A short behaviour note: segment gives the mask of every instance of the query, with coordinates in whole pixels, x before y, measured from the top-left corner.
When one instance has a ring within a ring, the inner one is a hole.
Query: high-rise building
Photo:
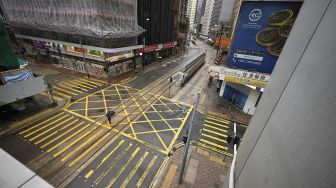
[[[231,26],[231,18],[234,2],[234,0],[215,0],[213,9],[212,14],[210,25],[210,29],[214,35],[215,34],[219,32],[220,32],[222,27],[227,31]]]
[[[187,5],[188,1],[186,0],[174,0],[174,5],[175,19],[175,23],[176,27],[175,30],[177,33],[177,45],[176,49],[177,51],[181,51],[185,49],[186,39],[187,34],[189,29],[189,17],[187,17]]]
[[[159,0],[161,1],[153,0],[138,0],[138,22],[141,27],[145,29],[145,32],[139,36],[138,40],[139,44],[145,44],[145,48],[141,50],[145,51],[144,56],[145,64],[147,64],[157,60],[158,58],[162,58],[171,55],[173,47],[176,46],[177,33],[175,19],[176,15],[174,5],[174,0]]]
[[[195,18],[196,32],[199,33],[201,32],[202,25],[201,23],[201,19],[203,16],[204,15],[205,7],[206,0],[198,0],[197,2],[197,6]]]
[[[215,0],[214,7],[212,11],[211,21],[210,25],[212,26],[216,25],[220,25],[229,23],[231,20],[232,11],[234,3],[234,0]]]
[[[189,30],[193,32],[194,26],[195,16],[196,12],[197,0],[188,0],[187,13],[188,18],[189,16]]]
[[[210,25],[212,12],[214,4],[214,0],[206,0],[205,9],[203,17],[202,16],[201,21],[202,27],[201,34],[205,36],[208,36],[209,32]]]
[[[243,0],[234,0],[234,2],[231,18],[232,27],[231,25],[232,29],[231,30],[231,39],[233,36],[233,32],[235,29],[235,28],[239,14],[240,8]]]

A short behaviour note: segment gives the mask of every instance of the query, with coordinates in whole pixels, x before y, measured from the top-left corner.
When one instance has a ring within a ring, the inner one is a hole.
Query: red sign
[[[174,47],[174,42],[170,42],[162,44],[162,48],[165,49],[166,48],[170,48]]]
[[[146,52],[150,52],[155,50],[159,50],[160,49],[158,44],[153,44],[155,45],[144,46],[146,47],[140,50],[142,53],[143,51]]]

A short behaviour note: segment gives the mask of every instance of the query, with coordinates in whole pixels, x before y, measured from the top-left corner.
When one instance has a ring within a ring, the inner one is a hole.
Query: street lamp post
[[[82,52],[83,60],[87,75],[87,78],[90,79],[90,77],[87,65],[85,57],[85,54],[83,49],[82,40],[82,36],[80,36],[80,47]]]
[[[144,72],[145,60],[145,37],[143,37],[143,44],[142,57],[142,69]]]

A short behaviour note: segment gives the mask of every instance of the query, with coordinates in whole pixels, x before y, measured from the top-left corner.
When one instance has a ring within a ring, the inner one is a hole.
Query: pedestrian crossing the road
[[[106,149],[92,162],[83,170],[81,172],[67,187],[119,187],[123,188],[126,187],[149,187],[165,160],[164,155],[158,153],[154,150],[148,149],[129,139],[122,136],[116,140]]]
[[[81,78],[77,78],[75,79],[69,80],[56,85],[52,86],[52,92],[60,96],[67,97],[72,97],[77,96],[95,89],[95,88],[103,86],[106,82],[99,80],[90,78],[92,79],[89,80]]]
[[[217,152],[227,155],[232,156],[232,154],[228,153],[229,147],[229,145],[226,140],[229,131],[230,121],[223,119],[211,116],[208,115],[204,121],[201,131],[200,138],[198,142],[198,145]]]

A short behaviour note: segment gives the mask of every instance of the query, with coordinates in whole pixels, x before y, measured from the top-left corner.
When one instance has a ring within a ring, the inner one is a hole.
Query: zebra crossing
[[[77,186],[86,187],[116,187],[120,188],[129,187],[148,187],[151,185],[152,181],[161,167],[165,160],[164,155],[153,150],[148,150],[137,142],[122,136],[116,140],[106,149],[92,162],[87,167],[81,171],[80,175],[75,178],[67,187],[79,187]]]
[[[90,80],[85,79],[81,78],[77,78],[75,79],[69,80],[52,86],[52,92],[60,96],[66,97],[69,98],[80,95],[84,93],[90,92],[90,91],[102,86],[106,83],[103,81],[91,78]]]
[[[199,141],[198,140],[198,145],[206,148],[219,153],[231,156],[233,156],[233,154],[229,153],[229,145],[226,140],[227,137],[230,130],[230,121],[207,115],[204,121],[201,131]]]

